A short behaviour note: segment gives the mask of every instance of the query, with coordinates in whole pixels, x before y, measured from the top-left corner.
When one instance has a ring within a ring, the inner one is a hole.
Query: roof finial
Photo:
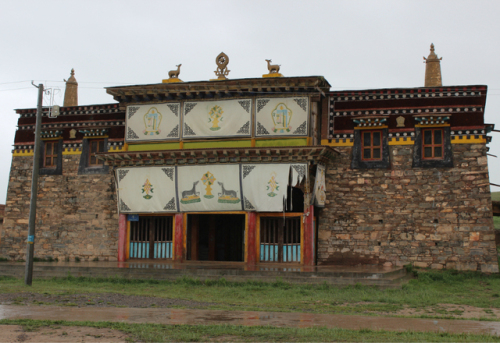
[[[435,44],[431,43],[430,48],[430,53],[427,58],[423,57],[425,61],[426,65],[425,80],[425,87],[438,87],[442,86],[442,82],[440,64],[442,57],[440,59],[435,53],[434,45]]]
[[[64,79],[65,83],[66,81],[66,86],[63,105],[64,107],[69,106],[78,106],[78,84],[74,75],[75,74],[74,69],[71,69],[71,74],[69,79],[67,80]]]

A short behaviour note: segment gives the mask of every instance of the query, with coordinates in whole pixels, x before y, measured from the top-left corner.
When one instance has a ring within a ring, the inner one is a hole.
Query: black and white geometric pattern
[[[269,133],[263,125],[259,122],[257,122],[257,134],[260,135],[269,135]]]
[[[298,174],[299,179],[302,179],[306,174],[306,165],[292,165],[292,167]]]
[[[307,133],[307,122],[305,121],[292,133],[295,135],[306,135]]]
[[[166,136],[169,137],[174,137],[174,138],[179,136],[179,125],[176,125],[174,129],[172,129],[172,131]]]
[[[241,127],[237,132],[239,134],[249,134],[250,132],[249,133],[250,127],[250,123],[249,121]]]
[[[188,123],[184,123],[185,127],[184,128],[184,136],[196,136],[196,133],[186,124]]]
[[[238,101],[239,104],[245,109],[247,113],[250,113],[250,108],[251,100],[241,100],[243,101]]]
[[[164,208],[164,210],[169,211],[174,211],[176,210],[176,206],[175,197],[171,197],[173,198],[168,202]]]
[[[174,169],[173,167],[171,168],[162,168],[162,171],[169,177],[171,181],[173,181],[174,173]]]
[[[186,103],[185,106],[185,115],[186,115],[198,104],[196,103]]]
[[[124,203],[122,199],[120,199],[120,211],[131,211],[131,209]]]
[[[167,104],[167,105],[172,112],[178,117],[179,111],[179,104]]]
[[[256,166],[243,165],[243,179],[246,178],[255,167]]]
[[[247,210],[254,210],[255,208],[251,203],[245,196],[244,199],[244,208]]]
[[[131,118],[140,108],[141,107],[137,107],[129,106],[128,109],[128,119],[132,119]]]
[[[258,99],[257,102],[257,113],[261,111],[264,106],[265,108],[265,105],[271,100],[262,99]]]
[[[139,137],[130,127],[128,128],[127,137],[129,139],[139,139]]]
[[[307,104],[308,102],[306,98],[298,98],[296,99],[292,99],[305,111],[307,111]]]
[[[125,177],[130,170],[119,170],[118,173],[119,179],[119,183],[124,177],[125,179]]]

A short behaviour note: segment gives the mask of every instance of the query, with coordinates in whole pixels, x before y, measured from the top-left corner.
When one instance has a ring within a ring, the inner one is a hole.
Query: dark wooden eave
[[[276,93],[285,94],[307,93],[324,95],[330,90],[330,85],[323,76],[309,76],[307,77],[254,78],[250,79],[233,79],[214,81],[207,81],[151,84],[147,85],[139,85],[112,87],[107,87],[106,91],[122,104],[135,103],[150,103],[168,101],[175,101],[199,99],[225,98],[251,96],[268,96]]]
[[[330,160],[333,160],[339,152],[332,148],[327,146],[294,146],[292,147],[270,147],[248,148],[223,148],[201,149],[166,150],[158,151],[132,151],[96,154],[98,159],[105,161],[105,164],[117,167],[126,166],[150,166],[173,165],[189,165],[223,163],[302,163],[306,162],[319,163],[326,163]]]

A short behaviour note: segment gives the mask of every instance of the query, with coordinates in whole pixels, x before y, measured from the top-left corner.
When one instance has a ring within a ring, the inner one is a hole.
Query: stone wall
[[[327,204],[320,213],[318,239],[318,264],[383,264],[388,266],[412,264],[419,267],[430,267],[434,269],[449,268],[463,270],[479,270],[485,272],[498,272],[498,265],[493,224],[486,151],[485,144],[452,144],[454,168],[412,168],[413,146],[390,146],[391,169],[350,169],[352,147],[336,147],[342,154],[327,169]]]
[[[114,178],[111,171],[103,175],[78,175],[78,168],[80,161],[80,155],[63,155],[63,175],[40,176],[37,209],[37,220],[35,240],[35,258],[56,258],[60,261],[77,259],[117,261],[118,219]],[[32,166],[33,157],[14,156],[12,161],[3,228],[0,239],[0,257],[17,260],[25,258],[28,227]]]

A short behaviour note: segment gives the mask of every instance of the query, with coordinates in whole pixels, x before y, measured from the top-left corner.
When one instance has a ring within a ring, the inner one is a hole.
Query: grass
[[[500,342],[500,337],[489,335],[439,333],[429,332],[402,331],[402,332],[369,329],[353,330],[320,327],[306,328],[291,328],[260,326],[212,325],[202,325],[198,326],[188,325],[133,324],[127,323],[99,322],[79,322],[36,320],[5,320],[0,320],[0,324],[21,325],[24,331],[34,331],[42,327],[82,326],[98,328],[106,328],[118,330],[131,335],[135,341],[150,342],[163,342],[178,341],[189,342],[212,341],[267,342],[271,341],[282,342],[301,342],[306,341],[315,342],[334,341],[357,342],[420,342],[424,341],[441,342]]]
[[[492,201],[500,201],[500,192],[491,192],[491,197]]]
[[[500,230],[500,217],[498,216],[494,216],[493,219],[495,229]]]
[[[209,309],[230,310],[255,310],[259,311],[363,314],[382,312],[395,312],[406,307],[417,309],[438,309],[440,304],[468,305],[487,309],[500,307],[500,274],[487,275],[475,272],[439,271],[420,271],[417,279],[411,281],[400,289],[380,289],[376,287],[356,285],[356,286],[341,287],[324,284],[315,285],[305,284],[290,284],[278,280],[274,283],[254,282],[229,282],[224,279],[201,281],[189,278],[182,278],[175,281],[155,280],[134,280],[115,278],[99,278],[71,277],[44,280],[40,279],[34,280],[32,287],[25,286],[22,280],[9,277],[0,277],[0,293],[29,292],[51,294],[113,293],[208,302],[214,304],[208,306]]]

